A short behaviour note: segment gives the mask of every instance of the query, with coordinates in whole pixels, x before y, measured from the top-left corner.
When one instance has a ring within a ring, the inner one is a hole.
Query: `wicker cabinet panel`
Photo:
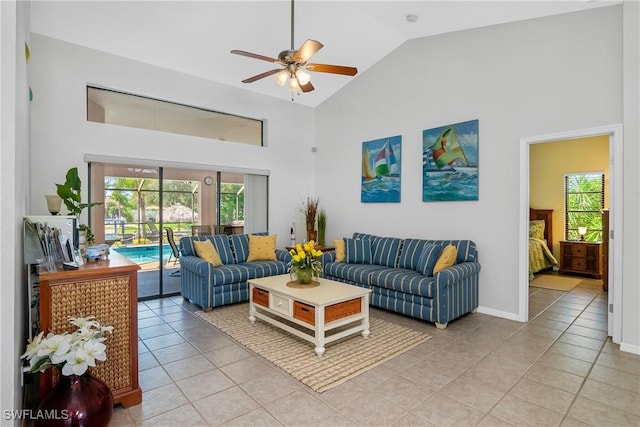
[[[40,280],[41,291],[40,304],[40,329],[47,332],[60,333],[65,331],[72,332],[75,328],[67,320],[72,316],[95,316],[101,325],[113,325],[113,332],[107,336],[106,345],[107,360],[99,363],[92,373],[103,380],[112,391],[115,404],[119,403],[126,407],[141,403],[142,393],[138,381],[137,300],[137,271],[140,267],[112,252],[111,260],[85,264],[78,270],[41,273]],[[45,395],[57,381],[59,373],[48,370],[41,377],[41,395]]]

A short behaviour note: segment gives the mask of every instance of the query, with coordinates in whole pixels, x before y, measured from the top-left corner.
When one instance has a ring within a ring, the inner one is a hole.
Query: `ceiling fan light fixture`
[[[295,75],[296,74],[292,74],[290,77],[289,84],[289,89],[292,91],[297,91],[301,88],[300,87],[298,80]]]
[[[275,74],[275,76],[274,76],[276,81],[280,86],[284,86],[289,76],[289,74],[288,70],[284,69],[283,70]]]
[[[296,75],[299,85],[305,85],[309,82],[311,78],[309,74],[304,71],[300,69],[296,71]]]
[[[315,89],[311,81],[311,77],[307,72],[315,72],[353,76],[357,75],[357,68],[345,66],[328,64],[308,63],[309,59],[324,46],[318,40],[307,39],[296,51],[294,41],[294,0],[291,0],[291,47],[287,50],[281,51],[277,58],[278,59],[242,50],[231,50],[232,54],[239,55],[264,61],[284,67],[283,69],[276,68],[256,75],[243,80],[242,83],[251,83],[273,75],[278,85],[283,86],[289,81],[287,86],[290,91],[295,92],[301,91],[305,93],[311,92]]]

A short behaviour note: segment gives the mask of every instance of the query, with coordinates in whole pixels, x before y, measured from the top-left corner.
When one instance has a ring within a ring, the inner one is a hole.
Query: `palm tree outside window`
[[[584,172],[580,173],[565,174],[565,240],[580,240],[579,227],[586,227],[585,241],[602,241],[602,215],[601,210],[604,209],[604,187],[605,181],[604,173],[600,172]]]

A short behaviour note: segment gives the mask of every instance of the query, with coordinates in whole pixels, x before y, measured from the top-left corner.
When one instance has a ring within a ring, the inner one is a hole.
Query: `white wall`
[[[27,211],[27,201],[29,174],[28,156],[29,152],[29,122],[27,65],[25,61],[24,47],[29,35],[28,14],[28,2],[0,1],[0,51],[2,59],[0,66],[0,177],[0,242],[0,326],[0,406],[3,410],[20,409],[22,404],[20,389],[21,364],[19,357],[25,348],[24,324],[25,320],[25,308],[24,267],[22,263],[22,218]],[[5,420],[3,412],[2,425],[20,424],[19,420]]]
[[[621,349],[640,354],[640,279],[640,266],[638,262],[640,258],[640,170],[638,166],[640,162],[640,83],[640,2],[625,0],[623,4],[624,15],[623,20],[623,95],[624,117],[624,199],[624,236],[616,235],[615,238],[623,237],[623,257],[622,330]]]
[[[82,160],[86,154],[200,164],[206,169],[212,165],[269,170],[270,199],[269,231],[278,235],[278,243],[281,247],[288,243],[289,228],[296,209],[314,188],[313,160],[311,151],[314,135],[314,110],[292,102],[279,100],[197,78],[34,34],[32,38],[32,56],[31,79],[35,97],[32,103],[32,150],[31,164],[33,171],[31,191],[32,214],[47,214],[44,195],[55,191],[55,183],[62,183],[68,167],[78,166],[82,174],[84,198],[87,190],[86,168]],[[88,83],[137,94],[223,112],[267,120],[267,147],[259,147],[214,140],[90,122],[86,122],[86,87]]]
[[[480,304],[483,311],[515,319],[518,309],[518,252],[519,142],[521,137],[622,123],[622,18],[620,5],[577,13],[453,33],[409,41],[361,75],[337,94],[317,108],[316,135],[318,150],[316,178],[317,193],[328,213],[328,238],[339,238],[357,231],[400,237],[471,239],[477,243],[482,270],[480,276]],[[422,129],[479,118],[479,202],[422,203]],[[402,202],[398,204],[360,204],[361,142],[398,134],[403,135],[402,172]]]

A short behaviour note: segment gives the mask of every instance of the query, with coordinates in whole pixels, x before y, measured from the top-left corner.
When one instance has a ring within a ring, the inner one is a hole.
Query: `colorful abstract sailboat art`
[[[423,201],[453,201],[478,200],[478,120],[463,122],[423,131]]]
[[[377,202],[400,202],[400,171],[401,135],[392,137],[369,141],[363,143],[362,158],[362,182],[361,201],[364,203]]]

